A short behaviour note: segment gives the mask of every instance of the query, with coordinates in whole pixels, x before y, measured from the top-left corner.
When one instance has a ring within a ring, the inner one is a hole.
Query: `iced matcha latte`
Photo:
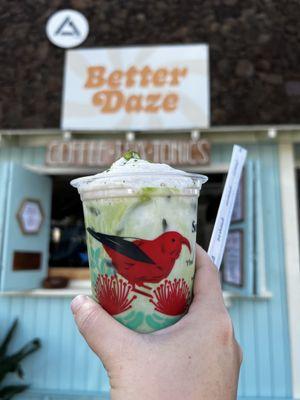
[[[165,164],[150,163],[139,158],[136,153],[128,152],[125,156],[114,163],[108,170],[94,176],[76,179],[71,184],[78,189],[83,203],[93,298],[99,302],[104,309],[125,326],[139,332],[149,332],[163,328],[175,323],[187,311],[191,297],[195,265],[195,247],[198,197],[202,184],[208,179],[204,176],[186,173],[172,168]]]

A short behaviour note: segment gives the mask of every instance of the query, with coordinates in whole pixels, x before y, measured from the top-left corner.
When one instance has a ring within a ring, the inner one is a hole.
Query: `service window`
[[[65,276],[71,279],[89,279],[88,261],[83,213],[81,201],[76,189],[70,186],[71,176],[48,176],[40,175],[14,163],[3,163],[0,169],[0,183],[8,189],[0,195],[0,210],[3,216],[0,226],[0,290],[23,290],[41,287],[43,278],[48,274],[52,276]],[[259,162],[248,162],[238,197],[225,253],[222,269],[223,288],[245,296],[257,295],[266,292],[265,261],[263,227],[262,193]],[[200,193],[197,223],[197,241],[207,250],[221,197],[226,176],[226,173],[209,173],[209,180]]]
[[[52,199],[51,224],[51,228],[49,252],[49,276],[64,276],[73,279],[88,279],[88,260],[86,244],[86,239],[82,206],[77,190],[72,187],[70,183],[72,176],[53,176],[52,179],[53,184]]]
[[[246,297],[265,290],[263,240],[262,233],[263,233],[261,213],[261,198],[259,166],[249,161],[244,171],[235,206],[221,271],[223,285],[224,289]],[[76,189],[70,186],[71,176],[52,176],[52,197],[51,228],[49,252],[49,276],[65,276],[71,279],[89,279],[88,262],[86,243],[86,237],[81,200]],[[207,250],[214,225],[226,178],[226,173],[208,173],[209,179],[201,191],[198,204],[197,231],[197,241],[203,248]]]
[[[49,252],[49,276],[65,276],[69,278],[88,278],[88,260],[86,244],[86,237],[82,205],[78,192],[69,184],[73,176],[52,176],[52,186],[53,188],[52,195],[51,228]],[[197,241],[207,250],[222,192],[225,179],[225,174],[209,174],[209,180],[201,192],[198,206]]]
[[[197,244],[198,243],[206,250],[208,249],[209,243],[213,229],[216,217],[222,194],[223,188],[225,183],[226,173],[211,173],[207,175],[209,179],[202,188],[199,199],[198,204],[197,240]]]

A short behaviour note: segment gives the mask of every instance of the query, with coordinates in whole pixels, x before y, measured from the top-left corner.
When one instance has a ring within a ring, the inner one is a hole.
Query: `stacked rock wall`
[[[206,42],[210,47],[211,103],[212,125],[263,124],[300,123],[300,0],[127,0],[71,0],[67,1],[53,0],[1,0],[0,5],[0,86],[0,128],[39,128],[58,127],[60,115],[64,50],[53,46],[45,36],[46,21],[54,11],[64,8],[73,8],[85,14],[90,24],[90,35],[81,47],[93,47],[144,44],[189,43]]]

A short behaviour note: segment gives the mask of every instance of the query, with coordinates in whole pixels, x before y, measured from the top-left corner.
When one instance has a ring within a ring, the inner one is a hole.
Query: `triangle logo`
[[[46,27],[46,34],[48,38],[52,43],[58,47],[65,48],[65,49],[74,47],[79,45],[84,42],[88,35],[89,31],[89,25],[87,20],[85,16],[81,13],[77,11],[70,9],[66,9],[64,10],[60,10],[51,15],[47,22]]]
[[[72,20],[68,15],[55,31],[54,35],[69,36],[80,36],[81,34],[79,30],[76,26]]]

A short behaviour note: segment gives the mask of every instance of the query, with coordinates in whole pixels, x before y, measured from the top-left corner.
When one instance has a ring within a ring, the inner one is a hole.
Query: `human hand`
[[[196,272],[194,284],[194,298],[187,314],[175,324],[167,328],[148,334],[140,334],[130,330],[122,325],[110,316],[102,307],[87,296],[77,296],[72,302],[71,306],[78,328],[91,348],[101,359],[108,373],[111,386],[111,400],[183,400],[232,400],[236,398],[239,371],[242,357],[240,348],[235,339],[231,321],[224,304],[220,285],[219,274],[206,252],[197,244],[196,253]]]

